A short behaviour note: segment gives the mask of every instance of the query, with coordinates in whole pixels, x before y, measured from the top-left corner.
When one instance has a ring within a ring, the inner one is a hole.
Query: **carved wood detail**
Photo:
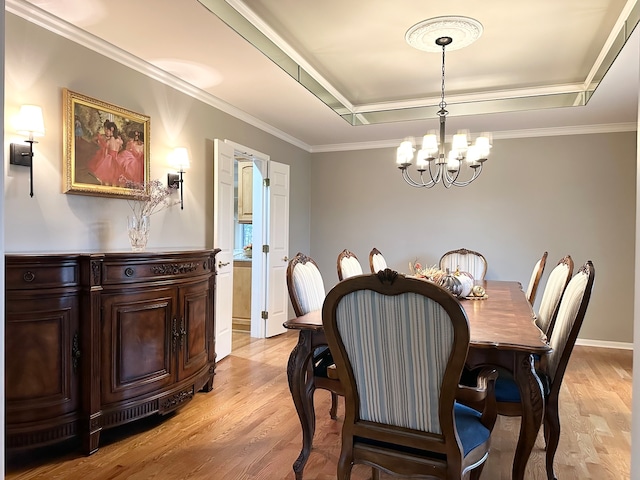
[[[194,271],[197,269],[198,264],[194,263],[179,264],[175,263],[173,264],[167,264],[155,265],[151,266],[152,273],[159,275],[171,275],[187,273]]]

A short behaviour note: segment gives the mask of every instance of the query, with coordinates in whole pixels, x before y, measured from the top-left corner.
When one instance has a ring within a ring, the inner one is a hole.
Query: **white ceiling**
[[[446,15],[465,15],[482,22],[484,33],[475,43],[465,49],[446,52],[446,99],[449,105],[448,133],[458,128],[494,132],[494,138],[516,136],[524,130],[555,129],[562,132],[575,127],[635,124],[637,119],[640,41],[635,31],[586,106],[539,109],[501,113],[459,115],[474,101],[588,90],[603,62],[602,57],[629,16],[635,19],[635,0],[540,0],[529,2],[460,0],[453,2],[362,0],[325,0],[318,2],[295,0],[226,0],[272,38],[323,85],[353,111],[362,111],[438,104],[440,92],[441,54],[419,51],[407,45],[403,38],[408,28],[424,19]],[[426,119],[358,126],[347,122],[196,0],[6,0],[6,10],[23,16],[44,15],[77,27],[79,41],[87,40],[86,32],[98,38],[104,54],[116,56],[119,48],[194,85],[203,93],[245,112],[250,121],[310,151],[392,144],[406,135],[418,136],[435,127],[437,106],[430,109]],[[200,0],[205,4],[221,0]],[[635,27],[634,19],[625,23]]]

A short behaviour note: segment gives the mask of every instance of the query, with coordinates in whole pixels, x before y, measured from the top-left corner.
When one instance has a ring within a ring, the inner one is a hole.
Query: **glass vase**
[[[133,216],[127,216],[128,233],[132,249],[135,252],[141,252],[145,251],[150,228],[150,220],[148,216],[143,216],[139,217]]]

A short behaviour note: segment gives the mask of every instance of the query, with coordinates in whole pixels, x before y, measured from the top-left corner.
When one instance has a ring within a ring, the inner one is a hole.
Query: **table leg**
[[[544,396],[541,382],[535,371],[533,355],[523,353],[515,358],[513,376],[518,386],[522,404],[522,413],[519,440],[516,448],[511,480],[523,480],[528,459],[533,448],[542,422],[544,411]]]
[[[289,386],[299,419],[301,424],[303,439],[301,452],[293,465],[296,480],[302,480],[303,471],[310,454],[315,428],[315,415],[313,401],[313,397],[315,389],[311,361],[313,351],[312,332],[308,330],[301,330],[299,334],[299,340],[290,355],[287,368]]]

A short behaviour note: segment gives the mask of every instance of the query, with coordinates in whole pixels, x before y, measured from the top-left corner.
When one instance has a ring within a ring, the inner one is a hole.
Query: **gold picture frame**
[[[150,180],[150,117],[65,89],[63,95],[63,193],[124,198],[135,198]]]

